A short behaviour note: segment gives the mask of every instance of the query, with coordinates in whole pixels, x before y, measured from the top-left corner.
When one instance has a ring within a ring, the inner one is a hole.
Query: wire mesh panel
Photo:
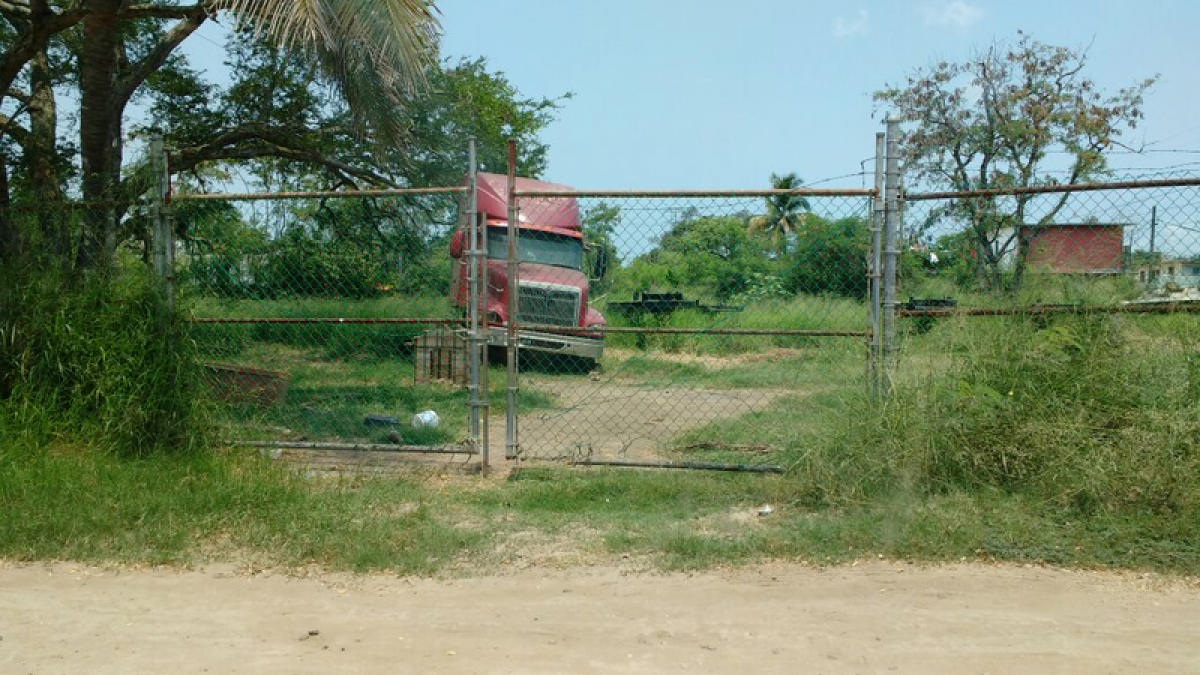
[[[231,440],[434,446],[458,444],[466,439],[466,399],[461,380],[463,316],[459,251],[451,246],[465,206],[461,188],[424,191],[223,196],[217,195],[176,195],[170,212],[180,239],[177,272],[182,293],[194,306],[196,339],[221,408],[223,428]]]
[[[1193,181],[1166,178],[1153,181],[1121,181],[1083,186],[1079,189],[1049,188],[1026,192],[910,195],[901,236],[904,249],[899,284],[912,297],[934,296],[954,289],[962,296],[957,304],[970,306],[1060,304],[1097,306],[1193,299],[1199,284],[1192,265],[1200,256],[1197,196],[1199,188]]]
[[[1055,359],[1075,359],[1080,383],[1090,374],[1109,372],[1103,360],[1120,359],[1129,364],[1150,358],[1164,367],[1165,379],[1155,387],[1164,397],[1200,382],[1200,193],[1200,180],[1183,176],[1159,176],[1152,180],[1124,180],[1078,186],[980,192],[910,194],[906,207],[899,279],[902,325],[900,377],[911,379],[952,370],[955,351],[970,350],[976,354],[995,354],[996,372],[1004,372],[1028,356],[1051,362]],[[1150,372],[1139,366],[1113,386],[1137,392],[1139,379]],[[1021,386],[988,386],[987,395],[1019,396]],[[1104,350],[1097,349],[1093,332],[1105,330]],[[980,384],[963,381],[964,392]],[[1093,323],[1079,324],[1080,314]]]
[[[521,459],[586,461],[687,459],[719,445],[713,438],[735,436],[737,425],[753,424],[757,414],[772,407],[803,406],[803,398],[831,388],[863,388],[867,339],[871,328],[868,304],[869,198],[864,190],[834,196],[806,190],[747,193],[564,193],[551,187],[518,185],[519,211],[489,227],[489,250],[505,264],[492,275],[492,285],[505,291],[491,318],[516,347],[520,366],[518,446]],[[508,260],[506,246],[515,236],[514,257]]]

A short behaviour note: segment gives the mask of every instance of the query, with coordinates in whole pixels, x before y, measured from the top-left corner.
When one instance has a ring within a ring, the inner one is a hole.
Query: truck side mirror
[[[462,256],[464,245],[465,233],[463,229],[458,229],[453,233],[450,243],[450,248],[449,252],[452,258],[458,259]]]

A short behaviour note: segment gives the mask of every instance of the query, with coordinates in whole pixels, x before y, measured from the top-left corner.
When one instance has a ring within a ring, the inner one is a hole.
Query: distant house
[[[1061,223],[1041,226],[1034,230],[1027,260],[1028,270],[1064,274],[1120,274],[1124,268],[1124,224],[1112,223]],[[1017,243],[1013,241],[1001,259],[1003,267],[1010,269],[1015,261]],[[997,246],[1007,243],[1014,232],[1011,228],[1001,231],[997,241]],[[1034,228],[1027,226],[1022,229],[1028,234]]]
[[[1193,288],[1200,288],[1200,258],[1165,258],[1139,265],[1134,272],[1139,282],[1145,284],[1147,291],[1174,290]],[[1168,289],[1169,285],[1174,285],[1177,289]]]

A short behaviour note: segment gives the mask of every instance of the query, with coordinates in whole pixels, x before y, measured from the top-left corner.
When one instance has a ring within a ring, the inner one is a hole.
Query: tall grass
[[[937,352],[947,353],[940,364],[902,380],[888,404],[878,407],[863,399],[838,439],[799,467],[816,503],[859,502],[899,489],[928,494],[995,489],[1026,496],[1083,516],[1129,509],[1173,514],[1200,522],[1200,400],[1196,395],[1196,318],[1178,317],[1177,333],[1169,338],[1148,336],[1141,318],[1082,315],[1045,320],[1018,317],[992,320],[967,319],[946,323],[922,342],[909,343],[912,363],[933,363]]]
[[[423,324],[374,325],[356,324],[312,324],[260,323],[256,324],[198,324],[193,329],[193,335],[205,356],[216,357],[238,354],[254,341],[301,347],[319,347],[331,358],[355,355],[387,357],[408,355],[411,351],[411,341],[431,327]],[[406,296],[369,299],[326,298],[297,298],[266,300],[232,300],[208,297],[198,298],[193,307],[194,316],[204,318],[255,318],[278,319],[345,318],[451,318],[457,315],[447,298],[440,296]]]
[[[180,314],[167,307],[157,281],[143,266],[134,264],[108,274],[78,279],[43,270],[7,271],[0,294],[0,437],[38,447],[57,437],[129,455],[144,455],[159,451],[180,452],[202,447],[207,440],[203,386],[186,323]]]
[[[737,311],[712,313],[696,310],[683,310],[664,315],[623,316],[610,311],[605,313],[609,326],[650,328],[804,330],[862,331],[869,330],[869,310],[865,303],[845,297],[800,295],[794,297],[761,299],[750,302]],[[758,336],[677,334],[616,334],[607,337],[606,344],[613,347],[711,355],[725,355],[750,353],[776,348],[802,348],[814,345],[814,338],[780,335],[766,337]]]

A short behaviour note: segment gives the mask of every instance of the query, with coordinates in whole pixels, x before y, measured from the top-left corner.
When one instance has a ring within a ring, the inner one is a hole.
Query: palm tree
[[[766,198],[767,214],[751,217],[747,224],[747,232],[752,235],[763,235],[770,239],[774,248],[778,251],[785,249],[790,238],[797,235],[810,210],[810,203],[804,196],[784,193],[771,195]],[[783,175],[771,174],[770,181],[772,190],[796,190],[804,184],[795,172]]]

